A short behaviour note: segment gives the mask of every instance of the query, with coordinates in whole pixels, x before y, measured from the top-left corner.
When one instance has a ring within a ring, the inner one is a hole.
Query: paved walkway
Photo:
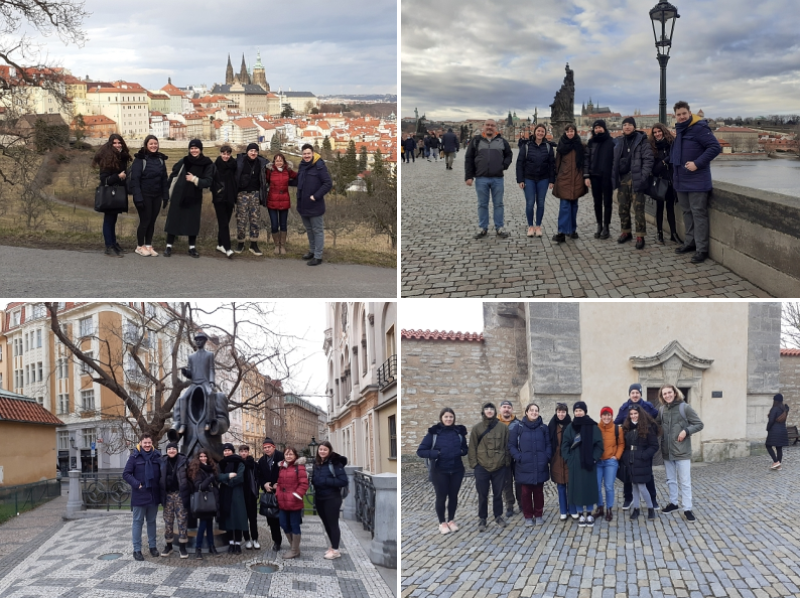
[[[206,256],[196,259],[179,253],[168,259],[162,257],[145,259],[133,254],[117,259],[108,258],[102,252],[50,250],[0,246],[0,278],[5,296],[14,297],[76,296],[85,297],[228,297],[304,297],[397,297],[397,270],[393,269],[350,264],[334,264],[326,262],[316,267],[308,267],[302,260],[265,259],[263,263]]]
[[[655,242],[655,227],[649,224],[645,248],[638,252],[631,242],[621,246],[615,242],[621,230],[615,204],[608,240],[594,239],[595,221],[593,202],[590,195],[579,200],[578,231],[581,238],[560,245],[550,239],[556,233],[559,200],[547,192],[542,238],[526,238],[525,196],[516,183],[514,162],[505,175],[505,222],[510,238],[499,240],[491,229],[488,237],[477,241],[471,238],[477,230],[477,200],[474,188],[464,185],[464,152],[460,150],[453,171],[446,170],[443,162],[430,163],[423,159],[410,164],[402,164],[402,245],[401,296],[463,297],[467,296],[520,297],[769,297],[767,293],[712,260],[696,265],[689,263],[689,256],[674,255],[675,244],[668,241],[663,247]]]
[[[128,510],[115,515],[65,522],[60,519],[66,504],[66,497],[61,497],[0,526],[0,546],[10,539],[16,543],[13,550],[0,557],[0,598],[64,597],[75,598],[142,598],[159,596],[225,598],[243,597],[292,598],[392,598],[394,594],[371,563],[361,545],[346,523],[342,521],[342,558],[332,561],[322,559],[328,544],[319,517],[304,517],[301,558],[285,561],[268,548],[269,531],[264,524],[259,526],[263,543],[260,551],[243,551],[243,555],[212,558],[205,554],[203,560],[181,559],[175,554],[168,558],[151,558],[148,553],[144,562],[133,561],[130,538],[131,514]],[[280,569],[271,575],[257,572],[250,568],[259,563],[274,564]],[[163,548],[163,520],[158,516],[158,548]],[[119,555],[115,560],[102,560],[103,555]],[[144,545],[146,554],[147,540],[144,531]]]
[[[693,464],[692,471],[695,523],[686,522],[680,511],[657,515],[656,521],[621,519],[622,485],[616,483],[615,521],[595,523],[593,528],[579,528],[572,519],[560,523],[553,483],[545,484],[544,527],[524,528],[522,515],[516,514],[504,530],[492,522],[486,532],[477,532],[477,504],[473,478],[464,479],[457,516],[461,530],[444,536],[438,533],[431,486],[419,466],[402,466],[402,559],[401,592],[402,598],[436,596],[440,598],[519,597],[613,598],[702,597],[759,598],[800,596],[800,573],[797,556],[800,551],[800,524],[793,518],[800,475],[800,448],[785,449],[783,471],[769,472],[770,460],[766,455],[713,464]],[[655,469],[658,500],[662,506],[668,502],[663,467]]]

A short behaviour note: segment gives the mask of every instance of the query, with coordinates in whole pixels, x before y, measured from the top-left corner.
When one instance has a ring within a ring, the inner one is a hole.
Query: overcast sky
[[[417,299],[402,301],[401,306],[401,329],[450,331],[479,333],[483,331],[483,303],[480,299],[438,300],[430,300]]]
[[[574,69],[576,113],[587,100],[625,115],[639,108],[643,114],[658,114],[659,72],[649,12],[657,0],[536,0],[528,2],[497,0],[489,4],[476,0],[403,0],[401,6],[402,116],[412,116],[415,106],[429,117],[458,120],[503,115],[515,110],[520,117],[530,116],[538,105],[539,115],[549,115],[551,103],[564,78],[566,61]],[[679,12],[668,69],[668,110],[679,98],[688,101],[694,111],[702,108],[707,116],[751,116],[800,112],[800,12],[797,0],[674,0]]]
[[[88,40],[83,48],[65,45],[55,36],[40,39],[50,57],[80,77],[87,75],[96,80],[127,79],[151,89],[164,87],[169,76],[176,86],[223,83],[229,52],[235,73],[239,72],[243,52],[249,69],[255,62],[258,48],[266,70],[266,78],[272,89],[310,91],[318,95],[337,94],[397,93],[397,0],[349,0],[345,3],[311,0],[298,3],[269,1],[223,2],[208,0],[170,0],[166,2],[109,2],[105,0],[86,0],[85,9],[92,14],[83,23]]]

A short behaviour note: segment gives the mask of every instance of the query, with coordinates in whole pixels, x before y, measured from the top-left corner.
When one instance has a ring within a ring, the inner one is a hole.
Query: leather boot
[[[609,225],[605,224],[602,229],[600,236],[601,239],[608,239],[610,235],[609,230]]]
[[[658,242],[659,243],[663,245],[665,244],[664,239],[663,231],[662,230],[658,230],[657,234],[657,238]]]
[[[601,233],[602,235],[603,228],[602,224],[598,223],[596,233],[594,234],[594,238],[600,238]]]
[[[595,519],[599,519],[603,517],[605,513],[604,506],[598,506],[594,512],[593,511],[592,515]]]
[[[605,516],[605,520],[609,522],[612,521],[613,517],[613,513],[611,508],[610,508],[606,511]]]
[[[279,256],[280,252],[280,232],[275,232],[277,233],[272,233],[272,237],[274,245],[274,254]]]
[[[300,535],[290,534],[286,534],[290,542],[290,550],[282,555],[282,559],[289,559],[296,558],[299,554],[299,549]]]
[[[211,544],[209,548],[209,554],[216,556],[220,555],[219,554],[214,544]]]
[[[282,231],[278,234],[280,234],[280,254],[284,256],[287,252],[285,247],[286,243],[287,235],[287,231]]]

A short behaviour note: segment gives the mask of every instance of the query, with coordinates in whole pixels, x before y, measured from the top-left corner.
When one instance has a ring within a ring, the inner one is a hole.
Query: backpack
[[[344,499],[349,495],[349,483],[348,486],[343,487],[340,489],[340,493],[343,500]],[[330,470],[331,475],[335,478],[336,476],[334,469],[333,464],[329,461],[328,465]]]
[[[685,415],[686,407],[686,403],[682,401],[679,404],[679,412],[681,416],[686,423],[687,427],[689,423]],[[666,406],[662,406],[659,411],[659,414],[663,421],[663,415],[665,407]]]

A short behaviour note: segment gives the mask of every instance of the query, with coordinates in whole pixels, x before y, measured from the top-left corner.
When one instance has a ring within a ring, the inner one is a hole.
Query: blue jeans
[[[534,226],[534,217],[533,213],[534,205],[536,205],[536,212],[535,225],[540,227],[543,218],[545,198],[549,184],[549,179],[544,179],[537,181],[530,179],[525,179],[524,195],[526,200],[526,213],[528,226]]]
[[[614,507],[614,485],[619,464],[615,457],[610,459],[598,461],[597,466],[597,475],[598,493],[599,497],[598,502],[598,506],[604,506],[603,495],[603,488],[605,488],[606,498],[606,505],[609,509]]]
[[[279,510],[279,519],[281,527],[285,533],[289,534],[290,533],[297,535],[301,534],[300,526],[302,517],[302,510],[291,511]]]
[[[315,259],[321,259],[322,257],[324,242],[324,216],[319,216],[311,217],[301,216],[301,218],[306,230],[309,243],[309,251],[314,253]]]
[[[268,213],[271,221],[271,231],[273,234],[280,231],[287,232],[287,223],[288,209],[282,210],[272,209],[268,209]]]
[[[578,200],[560,200],[560,205],[558,219],[558,232],[569,235],[577,231],[577,218]]]
[[[559,502],[560,514],[577,514],[577,507],[574,505],[568,505],[567,500],[567,491],[566,484],[557,484]]]
[[[146,520],[147,526],[148,543],[150,548],[156,548],[156,519],[158,512],[158,505],[138,506],[132,507],[133,514],[132,533],[132,540],[134,552],[140,552],[142,544],[142,530],[144,521]]]
[[[115,231],[116,224],[118,216],[118,213],[105,212],[103,222],[103,234],[106,247],[110,247],[116,244],[117,241]]]
[[[200,519],[198,522],[197,533],[195,547],[198,549],[202,548],[204,534],[206,535],[208,542],[208,546],[210,549],[214,545],[213,530],[213,519]]]
[[[493,219],[496,230],[504,226],[504,208],[503,204],[504,186],[504,181],[502,177],[476,177],[474,182],[478,198],[478,208],[479,228],[487,230],[489,226],[488,207],[491,193],[493,207]]]

